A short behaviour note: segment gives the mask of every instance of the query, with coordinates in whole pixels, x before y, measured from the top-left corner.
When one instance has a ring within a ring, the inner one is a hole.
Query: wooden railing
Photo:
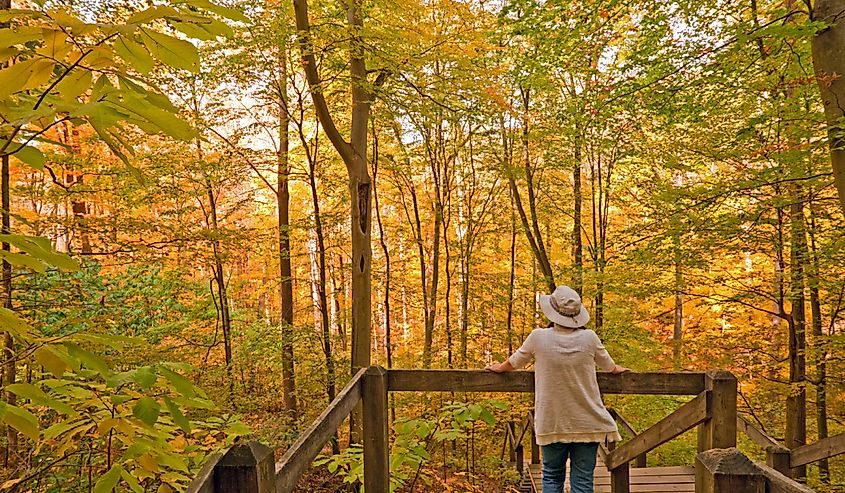
[[[505,438],[502,449],[501,458],[504,459],[504,455],[507,450],[509,461],[521,475],[524,471],[524,448],[523,441],[526,435],[529,435],[530,451],[530,458],[531,464],[540,464],[540,448],[534,435],[534,420],[533,411],[529,411],[519,425],[514,422],[507,422],[505,429]]]
[[[607,409],[616,422],[633,438],[637,437],[639,434],[627,420],[616,410],[612,408]],[[635,458],[636,463],[634,467],[643,468],[647,466],[647,453],[645,452]],[[612,449],[603,449],[604,455],[603,459],[605,459]]]
[[[741,416],[737,416],[737,429],[743,432],[755,443],[764,449],[766,453],[766,464],[771,468],[790,478],[795,477],[798,468],[845,453],[845,433],[822,439],[814,443],[803,445],[794,449],[787,448],[752,423]]]
[[[275,464],[270,449],[256,442],[235,445],[224,454],[211,458],[189,487],[188,493],[287,493],[292,491],[299,479],[340,425],[359,403],[363,403],[364,485],[367,493],[386,493],[389,489],[387,392],[534,392],[534,372],[522,371],[496,374],[480,370],[409,370],[372,367],[359,371],[323,412]],[[736,407],[736,379],[728,372],[718,370],[706,373],[629,373],[618,375],[599,373],[597,377],[602,394],[694,395],[693,399],[670,415],[617,448],[606,452],[605,462],[611,473],[612,492],[629,493],[629,462],[636,460],[641,465],[647,452],[697,426],[699,430],[696,484],[711,484],[711,489],[695,491],[741,493],[747,490],[718,489],[726,470],[719,466],[725,459],[710,449],[729,449],[735,451],[737,430]],[[518,427],[509,425],[510,459],[520,468],[523,461],[522,440],[534,424],[530,416]],[[539,461],[539,450],[532,436],[532,461]]]

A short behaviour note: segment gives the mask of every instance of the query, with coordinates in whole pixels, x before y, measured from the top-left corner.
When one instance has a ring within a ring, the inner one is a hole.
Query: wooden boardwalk
[[[669,467],[654,467],[630,468],[630,493],[695,493],[695,475],[693,467],[677,466]],[[595,471],[595,493],[607,493],[611,492],[610,479],[610,473],[600,460]],[[533,491],[538,493],[542,491],[541,483],[542,475],[540,464],[526,464],[530,469],[530,475]],[[567,469],[567,480],[565,484],[565,491],[569,492],[569,473]]]

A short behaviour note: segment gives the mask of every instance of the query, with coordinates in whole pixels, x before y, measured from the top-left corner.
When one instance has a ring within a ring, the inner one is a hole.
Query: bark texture
[[[845,212],[845,48],[845,0],[816,0],[813,7],[812,20],[826,23],[827,27],[817,33],[812,40],[812,53],[817,82],[823,102],[828,128],[829,143],[834,180],[839,196],[841,209]]]

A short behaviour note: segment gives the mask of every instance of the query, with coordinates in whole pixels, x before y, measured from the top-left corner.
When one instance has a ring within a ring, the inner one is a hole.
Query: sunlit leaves
[[[89,123],[106,144],[128,165],[127,156],[134,152],[124,135],[127,130],[123,123],[129,123],[150,134],[161,133],[184,141],[196,135],[163,94],[142,79],[158,66],[197,73],[201,67],[197,47],[184,37],[202,40],[231,35],[231,29],[217,17],[246,21],[240,12],[205,1],[158,5],[129,15],[122,25],[86,22],[72,11],[60,6],[47,7],[43,10],[13,10],[2,13],[11,26],[0,30],[0,58],[10,62],[0,72],[0,116],[4,117],[0,129],[0,154],[19,155],[21,161],[41,170],[44,163],[42,152],[26,144],[37,139],[55,125],[69,117]],[[168,23],[177,28],[181,36],[167,28]],[[124,83],[112,84],[122,78]]]

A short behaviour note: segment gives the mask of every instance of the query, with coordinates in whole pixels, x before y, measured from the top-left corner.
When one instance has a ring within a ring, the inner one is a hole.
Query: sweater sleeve
[[[597,334],[594,334],[595,338],[595,354],[594,359],[597,366],[605,371],[611,371],[615,367],[615,363],[602,343]]]
[[[534,355],[535,351],[534,344],[534,331],[532,331],[525,340],[519,349],[516,350],[508,359],[508,360],[515,369],[519,369],[527,365]]]

